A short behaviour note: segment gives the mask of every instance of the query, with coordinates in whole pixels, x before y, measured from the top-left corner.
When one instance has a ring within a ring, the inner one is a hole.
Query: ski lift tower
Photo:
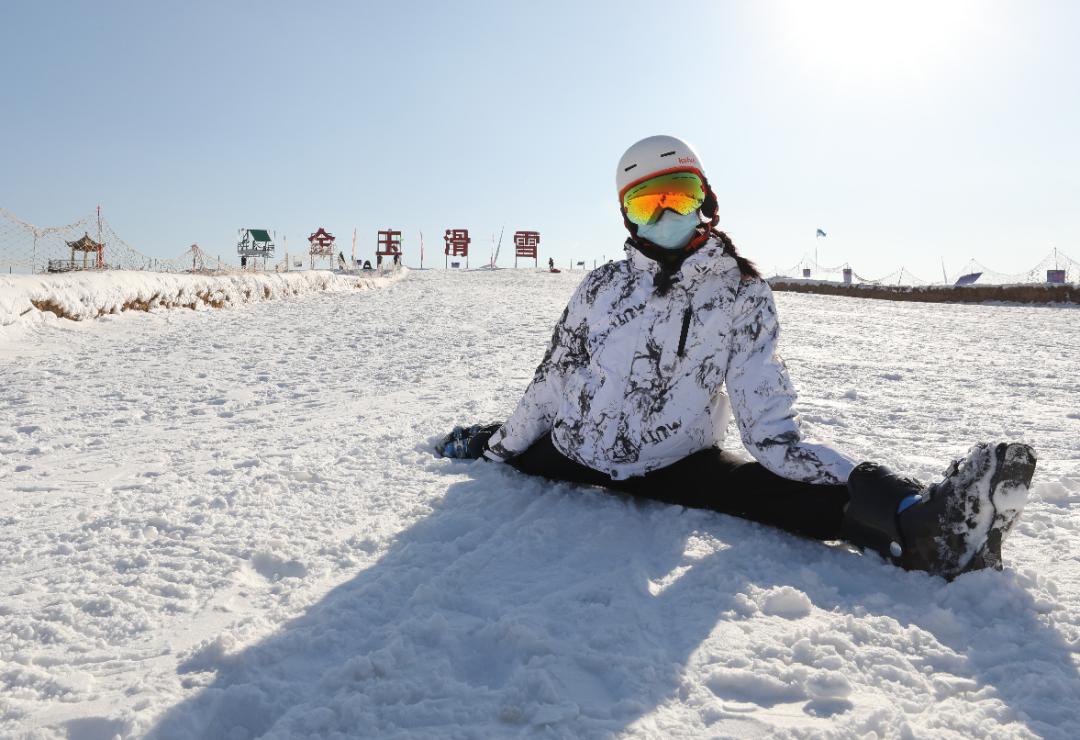
[[[391,257],[394,265],[399,265],[401,261],[401,232],[397,230],[391,230],[378,230],[378,236],[376,256],[376,268],[381,267],[383,259],[383,257]]]
[[[206,264],[210,261],[209,255],[196,244],[192,244],[190,248],[181,256],[181,259],[186,266],[186,261],[190,256],[191,262],[191,268],[185,268],[183,271],[194,274],[206,274],[213,271],[208,269]]]
[[[241,259],[241,268],[246,269],[249,265],[249,259],[256,259],[261,257],[263,261],[263,267],[265,271],[268,258],[273,256],[274,250],[274,245],[268,230],[262,229],[240,229],[241,237],[238,243],[238,254]],[[254,262],[250,263],[254,270]]]
[[[333,257],[334,247],[336,239],[333,235],[326,231],[322,226],[318,230],[309,236],[311,265],[311,269],[315,269],[315,261],[316,257],[325,257],[329,263],[329,268],[333,268]]]

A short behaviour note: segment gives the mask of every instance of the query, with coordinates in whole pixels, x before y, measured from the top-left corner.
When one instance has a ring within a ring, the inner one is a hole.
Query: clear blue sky
[[[1,206],[39,225],[67,223],[100,205],[119,235],[148,255],[176,257],[192,243],[233,258],[237,227],[261,226],[288,236],[291,252],[319,225],[337,234],[347,254],[353,228],[359,227],[361,255],[370,256],[378,227],[403,229],[408,264],[417,263],[418,231],[425,235],[427,263],[442,263],[442,233],[448,227],[469,227],[482,263],[494,231],[541,230],[541,257],[595,259],[620,255],[624,235],[612,185],[616,160],[631,142],[654,133],[678,134],[696,146],[719,197],[722,227],[766,270],[792,265],[814,248],[816,227],[830,234],[818,243],[822,264],[850,263],[869,278],[905,266],[927,280],[959,269],[973,256],[1003,273],[1024,271],[1055,246],[1080,260],[1080,2],[709,2],[681,5],[650,2],[489,2],[302,3],[8,2],[0,5],[0,67],[3,71]]]

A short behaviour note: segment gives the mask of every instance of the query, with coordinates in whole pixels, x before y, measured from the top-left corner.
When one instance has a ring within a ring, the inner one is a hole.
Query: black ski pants
[[[748,462],[731,453],[714,448],[699,451],[671,465],[640,476],[621,480],[613,480],[607,475],[568,458],[555,448],[549,433],[508,463],[521,472],[556,480],[604,487],[636,497],[695,508],[709,509],[774,526],[799,535],[820,540],[839,539],[845,504],[849,501],[846,485],[812,484],[786,479],[771,472],[757,462]]]

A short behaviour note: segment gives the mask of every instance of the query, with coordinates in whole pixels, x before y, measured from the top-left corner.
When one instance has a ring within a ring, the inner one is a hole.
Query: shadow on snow
[[[271,636],[233,655],[199,654],[180,666],[180,672],[207,675],[209,686],[165,714],[150,736],[164,738],[231,738],[345,734],[349,736],[484,737],[535,733],[558,737],[604,736],[622,731],[664,703],[683,700],[697,688],[683,679],[688,661],[707,661],[719,668],[748,651],[725,651],[725,639],[712,640],[707,656],[692,655],[716,629],[752,641],[742,628],[757,612],[750,595],[785,584],[806,592],[816,607],[832,613],[824,624],[789,623],[790,639],[764,637],[776,651],[788,650],[799,634],[846,635],[863,651],[870,634],[849,635],[842,615],[890,617],[895,633],[912,624],[933,637],[904,637],[926,649],[903,657],[925,671],[929,704],[953,690],[934,683],[936,673],[947,673],[975,684],[955,691],[988,687],[1032,730],[1043,735],[1080,735],[1080,681],[1068,647],[1057,632],[1040,623],[1032,597],[1009,574],[967,574],[953,584],[891,568],[875,558],[864,558],[721,515],[644,502],[525,477],[500,467],[478,463],[470,468],[475,478],[452,484],[433,512],[400,534],[384,556]],[[800,700],[807,715],[840,717],[854,706],[843,698],[815,700],[778,682],[740,687],[729,680],[708,684],[715,699],[699,721],[716,729],[767,730],[744,707],[725,712],[724,701],[749,702],[762,706]],[[876,691],[888,691],[889,667],[883,665]],[[903,682],[911,667],[897,669]]]

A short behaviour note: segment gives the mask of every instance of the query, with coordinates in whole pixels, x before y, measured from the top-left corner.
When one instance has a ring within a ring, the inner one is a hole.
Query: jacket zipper
[[[677,356],[679,357],[683,357],[685,353],[685,348],[691,316],[692,307],[688,305],[684,313],[678,349]]]

